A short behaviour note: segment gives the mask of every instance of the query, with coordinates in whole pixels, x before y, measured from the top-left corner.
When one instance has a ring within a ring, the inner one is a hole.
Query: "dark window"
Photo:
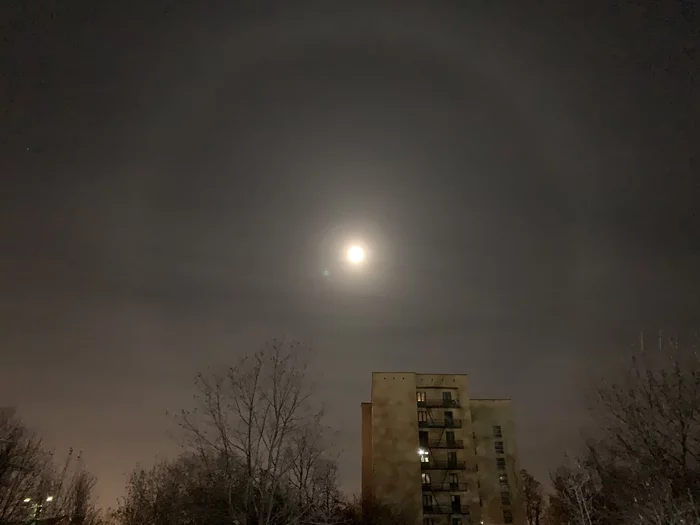
[[[423,391],[418,391],[416,395],[418,404],[419,403],[425,403],[426,401],[426,393]]]
[[[451,498],[451,502],[452,512],[459,513],[461,509],[461,499],[459,495],[452,495]]]
[[[419,410],[418,413],[418,421],[421,422],[426,422],[427,420],[427,411],[423,410]]]
[[[425,485],[430,485],[431,483],[431,477],[430,473],[422,473],[421,476],[422,484]]]
[[[423,504],[424,510],[431,511],[432,511],[433,504],[433,500],[432,495],[428,494],[424,494],[423,497]]]
[[[512,512],[509,510],[503,510],[503,514],[504,522],[505,524],[509,524],[513,523],[513,519]]]
[[[455,439],[455,435],[453,431],[447,431],[446,434],[446,441],[449,447],[450,446],[454,446],[456,443]]]
[[[506,474],[503,474],[499,475],[499,482],[502,488],[503,487],[508,487],[508,479]]]
[[[453,517],[451,521],[451,525],[462,525],[462,523],[463,523],[461,518],[457,518]]]
[[[423,525],[433,525],[433,523],[434,523],[432,518],[424,518],[423,521]]]
[[[493,433],[494,437],[501,438],[502,436],[502,427],[499,425],[494,425],[493,428]]]
[[[420,431],[419,434],[419,443],[421,447],[426,447],[426,449],[429,445],[429,433],[426,431]]]
[[[511,503],[510,496],[509,492],[505,491],[501,492],[501,504],[504,506],[510,506]]]
[[[504,470],[506,469],[506,465],[505,458],[498,457],[496,460],[497,469],[500,470]]]
[[[449,451],[451,452],[448,452],[448,468],[455,468],[457,465],[457,453],[453,451]]]
[[[452,395],[451,391],[443,391],[442,394],[443,401],[446,405],[450,405],[452,401]]]
[[[450,411],[446,411],[444,414],[445,421],[445,425],[449,427],[453,425],[453,421],[454,421],[453,417],[453,413]]]
[[[495,441],[494,444],[495,452],[498,454],[504,454],[504,443],[501,441]]]

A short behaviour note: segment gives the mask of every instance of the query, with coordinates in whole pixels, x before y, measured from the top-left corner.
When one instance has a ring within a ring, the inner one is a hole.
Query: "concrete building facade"
[[[525,525],[524,504],[520,490],[518,460],[511,403],[506,399],[470,399],[467,375],[451,375],[380,372],[372,375],[371,403],[362,403],[362,500],[366,506],[375,501],[393,506],[405,513],[409,520],[419,525]]]

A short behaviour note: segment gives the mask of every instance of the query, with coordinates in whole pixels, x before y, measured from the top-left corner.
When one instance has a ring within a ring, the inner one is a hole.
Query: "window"
[[[511,503],[510,496],[509,492],[505,491],[504,491],[502,492],[501,493],[501,504],[504,506],[510,506]]]
[[[423,497],[423,506],[425,511],[432,511],[433,504],[433,500],[432,495],[428,494],[424,494]]]
[[[450,473],[449,476],[449,480],[450,488],[454,490],[456,490],[459,486],[459,481],[458,474],[456,473]]]
[[[445,406],[450,406],[452,403],[452,392],[450,391],[443,391],[442,394],[443,404],[444,402]]]
[[[426,392],[422,391],[418,391],[416,394],[418,404],[419,403],[425,403],[426,401]]]
[[[449,427],[453,426],[454,419],[453,418],[453,413],[450,411],[445,411],[444,415],[445,421],[445,426]]]
[[[501,441],[495,441],[494,444],[495,452],[498,454],[504,454],[504,443]]]
[[[461,499],[459,495],[451,495],[451,506],[452,512],[457,513],[461,512]]]
[[[451,521],[451,525],[462,525],[462,519],[460,518],[453,517]]]
[[[418,421],[421,422],[427,422],[427,411],[423,410],[419,410],[418,413]]]
[[[421,463],[426,463],[426,464],[430,462],[430,457],[428,452],[426,450],[425,453],[421,454],[420,455],[420,459]]]
[[[455,439],[455,435],[453,431],[447,431],[446,434],[446,442],[448,446],[454,446],[456,443]]]
[[[426,431],[420,431],[419,434],[419,445],[426,448],[429,447],[429,433]]]
[[[421,475],[422,485],[428,485],[428,487],[431,483],[431,477],[430,473],[422,473]]]
[[[455,468],[457,465],[457,454],[455,451],[451,451],[449,452],[448,453],[448,468]]]
[[[501,486],[502,487],[507,488],[508,486],[508,479],[506,474],[502,474],[500,475],[499,476],[499,482]]]
[[[502,458],[500,457],[496,459],[496,465],[498,470],[504,470],[506,469],[506,465],[505,458]]]
[[[494,437],[501,438],[502,436],[502,429],[500,425],[494,425],[493,428],[493,433]]]
[[[513,522],[513,518],[512,513],[510,510],[505,509],[503,512],[504,523],[507,524],[512,524]]]
[[[433,519],[428,517],[423,519],[423,525],[432,525],[434,524]]]

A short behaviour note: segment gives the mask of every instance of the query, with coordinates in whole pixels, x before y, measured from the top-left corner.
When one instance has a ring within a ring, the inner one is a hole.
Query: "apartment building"
[[[509,399],[470,399],[467,376],[462,374],[432,374],[377,372],[372,375],[371,403],[362,403],[362,498],[365,506],[374,501],[392,505],[406,513],[410,521],[420,525],[525,525],[524,505],[520,491],[518,460],[511,403]]]

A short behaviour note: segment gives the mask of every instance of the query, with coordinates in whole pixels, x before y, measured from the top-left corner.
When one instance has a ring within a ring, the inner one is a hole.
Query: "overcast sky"
[[[165,411],[187,405],[197,370],[227,364],[272,336],[296,336],[314,346],[330,423],[341,431],[343,484],[350,491],[359,489],[360,403],[369,399],[371,371],[467,372],[474,397],[513,397],[522,464],[542,477],[575,442],[585,415],[585,394],[595,378],[638,339],[639,330],[698,328],[700,283],[699,70],[700,13],[693,2],[429,2],[381,7],[379,2],[277,3],[157,0],[45,2],[3,2],[0,13],[3,116],[0,125],[0,405],[12,405],[59,450],[82,449],[89,467],[99,476],[102,503],[113,504],[134,464],[177,451]],[[339,247],[350,238],[363,239],[373,255],[361,272],[349,273],[335,263]]]

